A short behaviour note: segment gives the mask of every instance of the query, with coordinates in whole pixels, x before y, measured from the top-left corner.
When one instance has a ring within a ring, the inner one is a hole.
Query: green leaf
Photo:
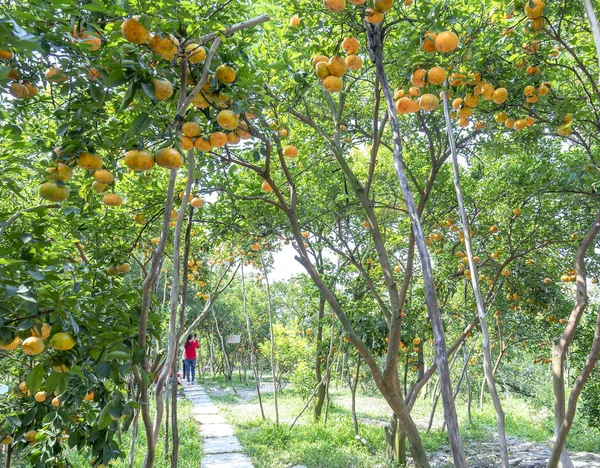
[[[149,114],[150,113],[144,112],[137,116],[133,123],[132,124],[131,130],[135,132],[142,132],[146,129],[147,129],[150,123]]]
[[[70,127],[70,123],[68,122],[58,127],[56,131],[56,135],[59,136],[63,136]]]
[[[145,94],[152,99],[156,98],[155,97],[155,88],[153,83],[149,82],[143,82],[142,84],[142,88]]]
[[[46,382],[45,389],[47,393],[51,393],[55,391],[60,383],[61,377],[62,374],[53,371],[50,375],[46,380]]]
[[[104,91],[101,87],[93,85],[90,85],[90,93],[93,99],[101,105],[104,101],[106,95]]]
[[[132,81],[123,97],[123,99],[121,105],[119,109],[121,111],[127,108],[132,101],[134,97],[137,90],[137,82],[133,81]]]
[[[45,372],[41,364],[38,364],[30,371],[27,377],[26,382],[29,389],[34,395],[37,392],[41,385]]]
[[[69,376],[67,373],[58,374],[60,375],[60,380],[56,389],[57,393],[60,394],[64,393],[67,389],[68,388]]]
[[[98,418],[98,427],[97,425],[98,430],[103,430],[107,428],[111,423],[113,420],[110,414],[109,413],[108,405],[101,410],[101,411]]]
[[[106,82],[106,86],[109,87],[113,87],[121,85],[127,82],[125,78],[122,70],[116,70],[108,75]]]
[[[81,5],[81,9],[92,12],[98,12],[108,14],[110,14],[110,12],[107,8],[100,4],[95,3],[91,4]]]

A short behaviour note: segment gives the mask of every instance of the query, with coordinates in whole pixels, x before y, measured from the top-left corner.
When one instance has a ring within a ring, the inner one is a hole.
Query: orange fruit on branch
[[[183,164],[183,160],[182,156],[180,152],[174,148],[170,147],[166,147],[161,149],[156,153],[154,158],[157,165],[164,168],[174,170],[181,168]]]
[[[99,183],[106,185],[111,184],[114,180],[114,175],[109,171],[104,169],[100,169],[95,171],[93,175],[95,180]]]
[[[126,166],[135,171],[143,171],[151,169],[154,165],[154,158],[149,151],[145,150],[138,150],[135,149],[128,151],[125,155],[124,161]]]
[[[453,51],[457,48],[459,41],[458,36],[454,32],[450,31],[446,31],[437,35],[435,39],[435,45],[438,51],[444,53],[448,53]]]
[[[425,52],[432,53],[436,52],[437,48],[435,42],[437,35],[434,31],[427,31],[421,40],[421,47]]]
[[[331,75],[326,77],[323,81],[323,86],[326,91],[330,93],[340,92],[343,88],[343,80],[337,76]]]
[[[528,18],[533,19],[539,18],[543,15],[543,11],[546,5],[544,1],[540,0],[526,0],[525,3],[524,11]],[[533,3],[533,7],[531,6]]]
[[[283,148],[283,154],[284,156],[289,158],[293,158],[297,157],[299,153],[297,147],[292,145],[288,145]]]
[[[333,13],[339,13],[343,11],[346,5],[346,0],[323,0],[323,4],[325,8],[329,11]]]
[[[417,69],[412,73],[411,78],[411,83],[415,86],[421,88],[425,86],[426,82],[427,71],[423,69]]]
[[[354,37],[346,37],[342,42],[341,48],[349,55],[356,54],[356,53],[359,49],[360,44],[358,40]]]
[[[182,129],[183,134],[188,137],[193,138],[199,136],[201,131],[200,127],[197,123],[193,122],[187,122],[183,124]]]
[[[87,170],[91,171],[95,171],[101,168],[102,164],[102,159],[97,155],[87,152],[82,152],[77,159],[77,164],[81,167]]]
[[[72,349],[75,345],[75,341],[73,337],[70,333],[66,332],[59,332],[54,335],[50,340],[50,345],[53,349],[61,351],[66,351]]]
[[[198,44],[194,43],[189,43],[191,44],[186,45],[185,50],[187,57],[188,61],[193,64],[201,63],[205,59],[206,55],[206,51],[204,47]]]
[[[215,75],[216,79],[221,83],[230,84],[234,82],[236,78],[236,74],[235,70],[231,67],[223,64],[216,68]]]
[[[155,92],[154,97],[157,100],[166,100],[170,98],[173,94],[173,86],[169,80],[163,79],[152,79],[152,84],[153,82]]]
[[[213,132],[209,137],[209,141],[212,146],[215,147],[222,147],[226,145],[227,143],[227,136],[225,133],[216,131],[218,132]]]
[[[446,71],[443,67],[435,66],[430,69],[427,73],[427,82],[431,84],[438,85],[443,84],[446,79],[447,75]]]
[[[14,338],[10,339],[7,341],[0,341],[0,349],[8,351],[11,351],[15,349],[19,346],[20,342],[20,338],[18,336],[14,336]]]
[[[432,94],[424,94],[419,100],[419,104],[420,108],[426,111],[432,111],[436,109],[439,105],[439,101],[438,97]]]
[[[12,83],[9,87],[9,93],[16,99],[21,100],[25,99],[29,97],[29,92],[27,88],[27,87],[20,83]]]
[[[126,40],[132,43],[137,44],[144,44],[148,39],[149,33],[143,25],[139,21],[139,17],[133,17],[125,19],[121,26],[121,30],[122,34]]]
[[[23,341],[22,345],[22,350],[26,355],[34,356],[39,354],[44,351],[45,347],[44,341],[40,338],[36,337],[29,337]]]
[[[67,186],[63,185],[59,185],[55,182],[50,181],[44,183],[40,185],[39,190],[39,194],[41,198],[50,201],[61,202],[67,199],[69,195],[69,190]]]
[[[122,205],[123,201],[123,199],[118,194],[112,193],[108,193],[110,194],[106,194],[103,198],[103,202],[106,206],[117,207]]]
[[[221,110],[217,116],[217,122],[221,128],[231,131],[235,130],[239,124],[239,119],[236,114],[229,110]]]

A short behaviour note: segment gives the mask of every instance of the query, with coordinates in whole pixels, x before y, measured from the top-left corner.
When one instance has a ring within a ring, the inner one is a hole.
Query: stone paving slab
[[[214,406],[214,404],[212,401],[202,398],[189,398],[190,401],[194,404],[208,406]]]
[[[203,468],[253,468],[253,465],[247,456],[242,453],[221,453],[219,454],[210,454],[204,457],[200,466]]]
[[[236,436],[223,436],[225,437],[212,438],[208,438],[204,439],[203,444],[203,452],[206,454],[225,453],[240,452],[244,451]]]
[[[226,424],[224,417],[219,414],[208,414],[206,415],[198,415],[195,419],[201,424]]]
[[[218,412],[218,409],[201,386],[184,386],[185,396],[193,405],[194,418],[200,425],[200,433],[203,438],[203,451],[205,455],[200,463],[200,467],[213,468],[254,468],[250,458],[243,452],[243,448],[234,433],[233,429]]]
[[[230,425],[226,424],[205,424],[200,426],[200,433],[205,437],[214,437],[233,436],[234,434],[233,429]]]
[[[218,409],[217,407],[213,405],[214,406],[203,405],[205,406],[195,406],[192,410],[193,414],[196,415],[218,414]]]

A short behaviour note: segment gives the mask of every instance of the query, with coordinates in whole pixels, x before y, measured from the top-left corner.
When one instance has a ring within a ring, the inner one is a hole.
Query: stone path
[[[551,452],[546,445],[523,441],[510,435],[507,439],[509,451],[510,466],[517,468],[545,468]],[[494,468],[500,466],[498,445],[494,442],[470,443],[465,450],[470,468]],[[570,452],[571,459],[575,468],[600,468],[600,456],[592,453],[580,453]],[[441,468],[449,468],[453,466],[449,449],[436,453],[430,461],[432,467]]]
[[[247,455],[243,452],[243,448],[234,434],[233,429],[218,412],[218,408],[207,395],[203,388],[197,385],[184,387],[185,397],[193,403],[193,413],[196,420],[200,425],[200,433],[203,438],[203,448],[204,456],[200,464],[201,468],[253,468],[253,464]]]

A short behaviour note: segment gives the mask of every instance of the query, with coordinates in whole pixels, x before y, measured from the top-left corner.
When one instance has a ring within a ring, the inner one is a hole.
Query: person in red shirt
[[[196,335],[189,334],[184,345],[184,378],[187,380],[188,384],[195,382],[196,352],[199,347],[199,344]]]

